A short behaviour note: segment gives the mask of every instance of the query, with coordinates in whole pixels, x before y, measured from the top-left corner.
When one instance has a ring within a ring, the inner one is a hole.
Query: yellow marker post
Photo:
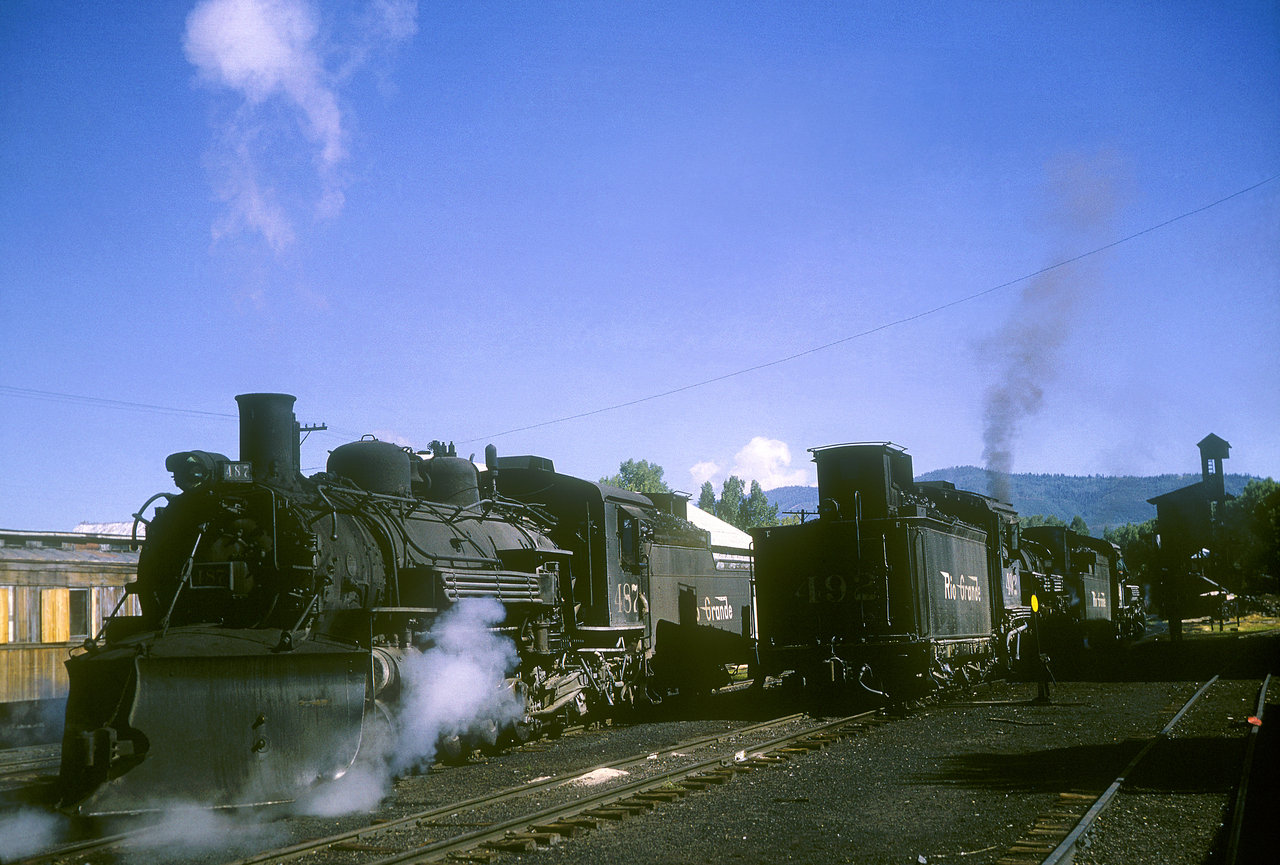
[[[1035,638],[1035,647],[1037,658],[1039,678],[1037,696],[1034,702],[1041,703],[1048,703],[1051,699],[1049,689],[1049,671],[1046,658],[1041,650],[1040,631],[1038,617],[1039,605],[1038,596],[1033,593],[1031,597],[1032,625]]]

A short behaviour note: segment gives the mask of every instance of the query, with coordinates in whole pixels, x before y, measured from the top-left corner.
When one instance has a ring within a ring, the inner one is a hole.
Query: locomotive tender
[[[1124,571],[1115,546],[1064,530],[1019,530],[1018,516],[1008,504],[940,482],[914,483],[910,455],[891,443],[862,443],[813,448],[819,491],[818,518],[801,524],[754,529],[761,669],[768,674],[797,673],[806,684],[825,687],[853,684],[896,700],[912,699],[939,687],[970,682],[997,668],[1014,669],[1038,651],[1031,639],[1033,625],[1052,636],[1045,644],[1063,647],[1088,635],[1131,636],[1142,613],[1133,604],[1137,588],[1123,584]],[[1041,619],[1033,613],[1033,594],[1049,613]]]
[[[689,681],[687,667],[670,664],[664,683],[653,676],[654,657],[680,657],[681,646],[705,647],[741,655],[753,624],[750,572],[720,569],[706,534],[681,517],[682,498],[652,498],[556,473],[550,461],[535,457],[498,458],[490,445],[485,472],[438,441],[424,454],[368,438],[332,450],[324,472],[305,479],[299,471],[299,429],[289,394],[240,395],[240,461],[200,450],[173,454],[166,461],[181,494],[160,494],[129,592],[140,604],[140,615],[116,616],[67,663],[70,684],[60,778],[63,807],[94,815],[149,810],[175,799],[225,806],[287,801],[318,779],[340,777],[394,711],[407,659],[430,645],[432,624],[466,598],[496,599],[503,611],[494,628],[514,643],[520,661],[501,684],[524,708],[515,718],[478,718],[439,742],[445,753],[598,716],[660,689]]]

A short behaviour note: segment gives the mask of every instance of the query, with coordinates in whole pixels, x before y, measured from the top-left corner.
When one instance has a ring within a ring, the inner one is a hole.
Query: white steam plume
[[[519,659],[513,641],[490,630],[506,615],[503,607],[495,598],[464,599],[435,624],[429,637],[435,644],[421,655],[411,655],[402,668],[403,688],[398,714],[398,741],[390,763],[393,771],[402,771],[433,760],[436,744],[442,736],[463,735],[475,731],[478,720],[493,719],[499,727],[520,720],[525,712],[522,698],[503,686],[506,675],[516,667]]]
[[[705,482],[709,481],[720,472],[720,467],[717,463],[708,460],[699,462],[689,468],[689,472],[695,486],[699,487]]]
[[[264,815],[249,811],[215,811],[195,803],[168,803],[158,819],[145,831],[126,841],[126,849],[174,854],[180,851],[187,854],[216,853],[225,856],[244,856],[285,843],[288,837],[287,832],[281,825],[268,822]]]
[[[240,100],[237,108],[225,123],[215,164],[217,194],[229,210],[214,227],[215,239],[243,229],[259,232],[276,251],[291,243],[295,233],[284,202],[288,161],[279,145],[281,136],[301,135],[309,150],[320,187],[314,206],[316,217],[335,217],[344,204],[343,183],[337,168],[347,155],[347,137],[339,95],[349,76],[367,64],[376,50],[411,37],[416,31],[416,0],[376,0],[355,20],[321,20],[319,9],[308,0],[202,0],[189,15],[183,42],[187,58],[197,69],[200,80],[213,87],[232,91]],[[269,161],[280,170],[270,173],[265,166]]]
[[[30,857],[48,850],[59,842],[64,821],[54,814],[29,808],[23,808],[10,812],[0,813],[0,862],[11,861]]]
[[[739,476],[746,481],[757,480],[763,489],[773,489],[784,486],[807,484],[810,474],[805,467],[791,469],[792,456],[788,445],[783,441],[756,435],[734,456],[735,463],[729,474]]]
[[[492,721],[498,730],[523,718],[525,707],[522,699],[505,686],[507,675],[514,670],[519,660],[513,641],[491,629],[505,617],[503,604],[492,598],[464,599],[437,620],[426,638],[430,647],[423,653],[409,652],[401,662],[401,696],[393,708],[392,725],[372,755],[363,749],[356,765],[339,780],[313,788],[296,806],[301,813],[329,816],[373,809],[390,790],[394,775],[433,763],[440,738],[479,733]]]

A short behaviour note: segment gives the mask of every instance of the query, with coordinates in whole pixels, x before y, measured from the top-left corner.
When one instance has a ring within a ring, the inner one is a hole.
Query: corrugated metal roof
[[[119,522],[84,522],[77,524],[74,531],[78,533],[123,537],[128,538],[132,536],[134,522],[131,520]],[[138,523],[138,537],[145,537],[146,524]]]
[[[712,546],[729,548],[750,551],[752,539],[749,534],[690,503],[687,507],[687,519],[699,528],[709,532],[711,536],[710,542]]]
[[[0,563],[69,564],[120,565],[136,567],[139,556],[138,552],[120,550],[80,549],[67,549],[44,547],[19,547],[6,545],[0,548]]]
[[[0,564],[27,566],[44,564],[55,565],[86,565],[97,566],[114,565],[135,568],[140,553],[128,549],[128,537],[99,533],[52,532],[0,530]]]

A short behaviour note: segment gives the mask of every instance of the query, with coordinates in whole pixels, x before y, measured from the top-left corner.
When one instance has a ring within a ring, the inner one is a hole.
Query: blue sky
[[[319,471],[330,448],[366,433],[411,445],[455,439],[463,452],[542,453],[567,472],[599,478],[630,457],[661,463],[672,486],[690,491],[735,471],[771,486],[813,479],[806,448],[840,441],[893,440],[911,450],[917,471],[998,459],[1015,471],[1141,475],[1199,469],[1195,443],[1213,431],[1234,445],[1227,470],[1275,476],[1280,467],[1280,8],[1273,3],[446,3],[207,0],[199,3],[87,4],[10,1],[0,11],[0,527],[53,530],[129,516],[151,493],[173,488],[162,464],[167,453],[194,448],[238,454],[235,393],[293,392],[300,421],[330,425],[303,444],[305,469]]]

